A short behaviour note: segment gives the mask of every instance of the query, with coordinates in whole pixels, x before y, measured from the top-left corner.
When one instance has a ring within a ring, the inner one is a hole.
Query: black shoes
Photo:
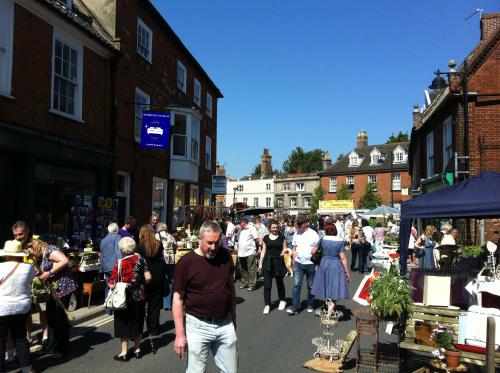
[[[137,359],[141,359],[143,355],[141,351],[137,351],[135,352],[134,353],[134,357]]]
[[[114,355],[113,358],[115,361],[123,362],[127,362],[129,361],[129,357],[128,359],[127,355]]]

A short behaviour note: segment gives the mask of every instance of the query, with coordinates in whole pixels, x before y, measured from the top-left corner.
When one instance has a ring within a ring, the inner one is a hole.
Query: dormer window
[[[355,167],[359,166],[360,163],[360,159],[357,153],[354,152],[349,155],[349,167]]]
[[[402,148],[398,146],[394,151],[393,154],[393,158],[394,162],[392,163],[402,163],[406,162],[406,160],[407,156],[405,152]]]
[[[375,148],[370,154],[370,160],[371,158],[370,165],[378,165],[381,158],[381,153]]]

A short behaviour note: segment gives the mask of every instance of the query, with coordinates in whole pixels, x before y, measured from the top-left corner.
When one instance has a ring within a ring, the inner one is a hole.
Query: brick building
[[[399,143],[375,145],[368,145],[368,135],[364,130],[357,134],[357,146],[346,155],[342,157],[332,166],[318,173],[320,177],[320,184],[324,192],[324,200],[337,200],[337,189],[343,184],[348,184],[355,207],[359,206],[359,200],[364,193],[368,183],[373,183],[376,187],[376,192],[380,195],[383,204],[398,207],[401,202],[410,199],[408,191],[411,181],[408,172],[408,143]]]
[[[103,26],[120,50],[115,76],[116,94],[116,154],[114,183],[117,195],[122,198],[123,215],[132,214],[141,222],[146,221],[153,209],[161,214],[161,220],[166,221],[172,229],[184,221],[185,205],[211,204],[211,176],[215,174],[217,126],[217,100],[223,96],[217,87],[150,1],[82,0],[90,12]],[[140,148],[141,114],[146,109],[171,112],[171,139],[169,151]]]
[[[75,194],[112,196],[113,140],[111,105],[112,90],[111,69],[112,61],[117,50],[103,35],[89,17],[67,4],[45,1],[28,1],[0,0],[0,203],[3,211],[0,215],[0,243],[11,237],[10,226],[17,219],[25,219],[36,233],[47,233],[50,226],[51,233],[64,235],[68,224],[68,196]]]
[[[485,170],[500,172],[500,13],[482,15],[480,23],[481,39],[457,70],[459,74],[451,74],[447,80],[442,77],[434,79],[431,92],[426,93],[426,103],[422,109],[416,103],[413,114],[413,127],[410,144],[410,168],[412,175],[412,188],[415,193],[424,193],[446,186],[471,175],[476,175]],[[496,219],[486,223],[485,239],[494,238],[493,231],[500,230],[500,222]],[[466,117],[464,113],[464,97],[466,93],[468,99]],[[450,63],[449,67],[453,69],[455,63]],[[462,78],[465,74],[466,80]]]

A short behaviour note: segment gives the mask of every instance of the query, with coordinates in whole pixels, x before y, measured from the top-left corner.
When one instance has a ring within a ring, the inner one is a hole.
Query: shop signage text
[[[160,112],[144,111],[142,115],[141,140],[141,148],[155,148],[164,150],[168,149],[170,135],[170,112]]]

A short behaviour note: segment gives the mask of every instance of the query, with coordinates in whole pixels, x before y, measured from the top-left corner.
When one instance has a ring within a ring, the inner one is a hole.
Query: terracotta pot
[[[455,368],[459,366],[460,364],[461,351],[454,351],[447,350],[445,353],[446,359],[446,363],[447,367],[451,368]]]

